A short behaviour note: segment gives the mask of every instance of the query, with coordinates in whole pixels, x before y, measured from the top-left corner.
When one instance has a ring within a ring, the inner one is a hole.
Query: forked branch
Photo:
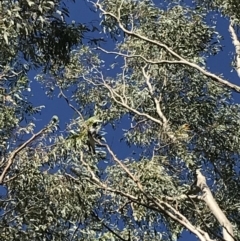
[[[196,69],[204,75],[219,83],[223,84],[231,89],[236,91],[240,93],[240,86],[233,84],[226,80],[206,70],[198,65],[187,60],[178,54],[165,44],[162,43],[158,41],[154,40],[130,30],[126,29],[120,20],[120,9],[118,9],[118,16],[110,12],[104,10],[102,5],[101,5],[98,0],[95,4],[95,6],[101,11],[103,15],[109,16],[115,19],[117,22],[121,30],[126,34],[130,36],[132,36],[145,41],[152,44],[160,47],[164,49],[169,53],[176,59],[175,63],[183,64]]]

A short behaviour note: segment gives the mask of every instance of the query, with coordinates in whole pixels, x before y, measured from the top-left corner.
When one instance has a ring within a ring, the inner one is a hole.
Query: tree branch
[[[37,133],[32,136],[32,137],[22,144],[16,149],[12,152],[7,160],[7,163],[3,171],[0,176],[0,183],[1,185],[4,181],[4,177],[5,178],[7,172],[13,163],[14,159],[18,153],[22,150],[33,141],[41,135],[42,135],[44,131],[46,131],[49,127],[49,125],[45,127]]]
[[[170,139],[174,142],[176,141],[176,137],[172,134],[169,131],[170,127],[169,127],[167,118],[166,118],[161,109],[160,102],[155,96],[154,98],[154,91],[152,85],[150,81],[150,76],[146,73],[145,68],[145,67],[142,68],[143,76],[145,77],[146,83],[148,87],[148,89],[153,100],[155,104],[156,110],[156,111],[158,115],[161,119],[163,124],[163,129],[166,130],[168,135]]]
[[[105,87],[109,92],[113,100],[118,104],[130,111],[140,116],[142,116],[162,126],[163,125],[162,121],[159,120],[145,113],[140,112],[137,110],[129,106],[118,93],[115,92],[113,88],[106,83],[104,79],[102,79],[103,83],[98,84],[101,85]],[[98,85],[93,82],[85,77],[83,77],[85,80],[93,84],[94,85]],[[121,101],[117,100],[116,97],[120,98]]]
[[[197,228],[183,215],[169,204],[168,203],[158,199],[158,198],[153,196],[150,194],[146,193],[139,179],[131,173],[131,172],[116,156],[107,144],[100,143],[101,145],[106,147],[109,153],[112,157],[115,162],[121,167],[136,184],[139,189],[147,199],[154,203],[159,209],[160,211],[165,213],[171,218],[181,224],[196,235],[201,241],[212,241],[207,232],[204,231],[199,228]],[[167,207],[168,209],[165,208]]]
[[[235,48],[236,54],[236,70],[239,77],[240,77],[240,43],[233,27],[231,23],[230,23],[229,27],[229,31],[232,38],[232,42]]]
[[[117,16],[112,13],[105,11],[99,2],[98,0],[96,4],[95,2],[95,6],[105,15],[111,16],[113,18],[117,21],[120,28],[124,33],[137,38],[153,44],[158,46],[164,49],[168,52],[179,61],[180,61],[185,65],[189,66],[196,69],[203,74],[208,77],[214,80],[215,81],[220,83],[240,93],[240,86],[235,85],[224,79],[204,69],[198,65],[189,61],[182,57],[166,45],[162,43],[155,40],[149,39],[149,38],[135,32],[127,30],[121,22],[120,23],[120,15],[118,14],[119,16]],[[118,12],[121,10],[117,9],[119,10]]]
[[[93,215],[104,227],[114,235],[120,240],[125,241],[129,241],[123,238],[116,232],[111,228],[103,222],[104,221],[100,219],[96,213],[92,212]]]
[[[223,238],[227,241],[234,241],[233,230],[232,225],[222,210],[221,210],[213,196],[206,182],[206,178],[201,174],[200,170],[198,170],[196,171],[197,177],[197,181],[196,185],[200,188],[203,193],[203,199],[206,203],[213,214],[220,224],[222,225],[223,229]]]

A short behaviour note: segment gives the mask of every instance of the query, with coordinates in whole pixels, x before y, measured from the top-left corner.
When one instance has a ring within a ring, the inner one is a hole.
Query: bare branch
[[[63,97],[67,103],[69,107],[77,113],[82,119],[83,121],[84,119],[81,113],[72,105],[67,97],[63,92],[63,90],[59,87],[60,92],[58,96],[59,97]]]
[[[129,241],[123,238],[111,228],[102,221],[104,220],[101,220],[97,214],[93,212],[92,212],[95,218],[109,231],[114,235],[120,240],[125,241]]]

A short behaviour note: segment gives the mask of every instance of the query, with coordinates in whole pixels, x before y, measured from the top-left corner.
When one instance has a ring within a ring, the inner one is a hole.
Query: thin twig
[[[120,240],[125,241],[129,241],[123,238],[111,228],[107,225],[100,219],[96,213],[92,212],[95,218],[109,231],[114,235]]]

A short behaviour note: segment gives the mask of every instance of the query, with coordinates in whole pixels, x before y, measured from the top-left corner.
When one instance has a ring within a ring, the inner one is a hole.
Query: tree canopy
[[[225,0],[186,1],[114,0],[98,0],[86,2],[87,6],[94,12],[99,21],[88,23],[69,22],[69,1],[53,0],[32,1],[28,0],[1,0],[0,5],[0,154],[1,213],[0,222],[0,240],[117,240],[179,240],[185,230],[201,241],[220,240],[232,241],[240,239],[240,199],[239,172],[240,106],[235,98],[240,91],[240,86],[221,74],[211,72],[208,67],[209,61],[219,60],[219,55],[224,50],[223,37],[217,26],[216,17],[229,23],[229,33],[234,51],[230,53],[229,67],[240,76],[240,43],[237,38],[240,24],[240,1]],[[30,100],[35,94],[31,89],[30,71],[35,73],[35,79],[45,90],[46,98],[61,98],[75,114],[63,121],[53,111],[51,120],[41,129],[35,117],[42,112],[43,105],[34,106]],[[106,56],[114,57],[112,62],[106,61]],[[115,142],[110,140],[114,134]]]

